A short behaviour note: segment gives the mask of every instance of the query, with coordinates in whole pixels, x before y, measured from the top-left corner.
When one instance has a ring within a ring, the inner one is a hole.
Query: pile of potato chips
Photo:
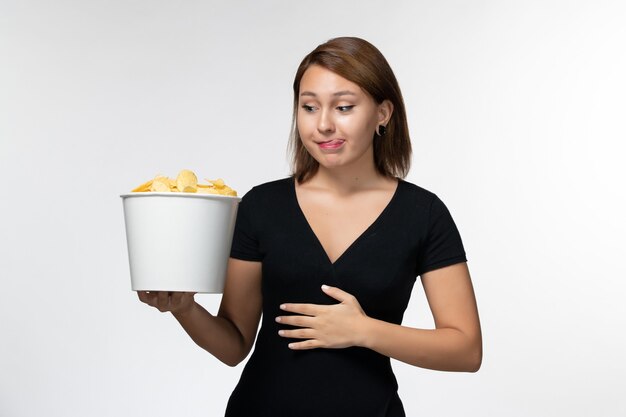
[[[159,175],[132,190],[132,192],[179,192],[205,194],[215,194],[231,196],[237,196],[236,191],[226,185],[222,179],[212,180],[206,180],[208,184],[200,184],[195,173],[189,170],[182,170],[174,180],[168,177]]]

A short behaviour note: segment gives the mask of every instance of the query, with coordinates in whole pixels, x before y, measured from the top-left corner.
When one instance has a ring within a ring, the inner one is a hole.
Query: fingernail
[[[281,321],[281,317],[277,317],[275,318],[276,322],[280,322]]]
[[[322,288],[324,290],[330,289],[329,288],[329,286],[327,285],[322,285],[321,289]]]
[[[279,330],[278,333],[279,335],[283,336],[284,334],[284,330]]]
[[[280,307],[280,309],[284,309],[282,310],[286,309],[286,305],[285,304],[281,304]]]

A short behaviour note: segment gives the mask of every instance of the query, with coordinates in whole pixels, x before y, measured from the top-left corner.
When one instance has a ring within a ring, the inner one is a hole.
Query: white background
[[[172,317],[140,303],[131,291],[120,194],[159,173],[172,176],[185,167],[205,177],[222,177],[242,194],[257,184],[289,175],[286,146],[291,120],[291,85],[298,62],[318,44],[338,35],[360,36],[374,43],[389,60],[403,89],[414,148],[413,168],[407,179],[438,194],[448,206],[462,234],[477,295],[484,334],[484,363],[477,374],[456,374],[423,370],[393,361],[408,416],[626,416],[621,381],[626,371],[625,243],[624,148],[626,137],[626,4],[622,1],[250,1],[64,1],[0,0],[0,278],[0,416],[220,416],[244,365],[230,369],[194,345]],[[418,280],[404,324],[429,328],[433,323]],[[215,314],[220,295],[201,295],[197,299]]]

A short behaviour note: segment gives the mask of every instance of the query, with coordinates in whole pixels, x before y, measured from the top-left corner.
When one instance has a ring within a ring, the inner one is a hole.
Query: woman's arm
[[[341,303],[333,305],[295,304],[285,304],[281,306],[283,310],[301,315],[280,316],[276,319],[281,323],[301,327],[293,330],[282,330],[278,333],[285,338],[307,339],[289,344],[291,349],[342,348],[352,346],[366,347],[382,354],[416,366],[438,370],[476,372],[482,363],[482,338],[475,298],[468,269],[466,263],[460,263],[423,274],[422,281],[435,323],[435,330],[417,329],[377,320],[366,316],[355,297],[337,288],[329,287],[321,289]]]
[[[162,312],[170,311],[193,340],[201,347],[229,366],[235,366],[246,357],[253,345],[261,315],[262,307],[261,280],[261,263],[246,261],[230,258],[228,263],[227,274],[223,296],[217,316],[212,315],[201,306],[193,300],[193,293],[173,293],[169,296],[167,292],[139,292],[140,300],[157,308]]]
[[[435,323],[435,329],[430,330],[410,328],[373,319],[368,317],[363,321],[361,345],[398,360],[424,368],[446,371],[461,371],[474,372],[479,369],[482,361],[482,338],[477,307],[469,273],[466,263],[460,263],[423,274],[422,281]]]

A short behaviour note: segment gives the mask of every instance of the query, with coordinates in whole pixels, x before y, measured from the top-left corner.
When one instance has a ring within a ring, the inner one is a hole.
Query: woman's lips
[[[342,146],[345,141],[341,139],[337,139],[335,140],[331,140],[319,143],[318,142],[318,146],[322,149],[324,149],[331,150],[338,149]]]

